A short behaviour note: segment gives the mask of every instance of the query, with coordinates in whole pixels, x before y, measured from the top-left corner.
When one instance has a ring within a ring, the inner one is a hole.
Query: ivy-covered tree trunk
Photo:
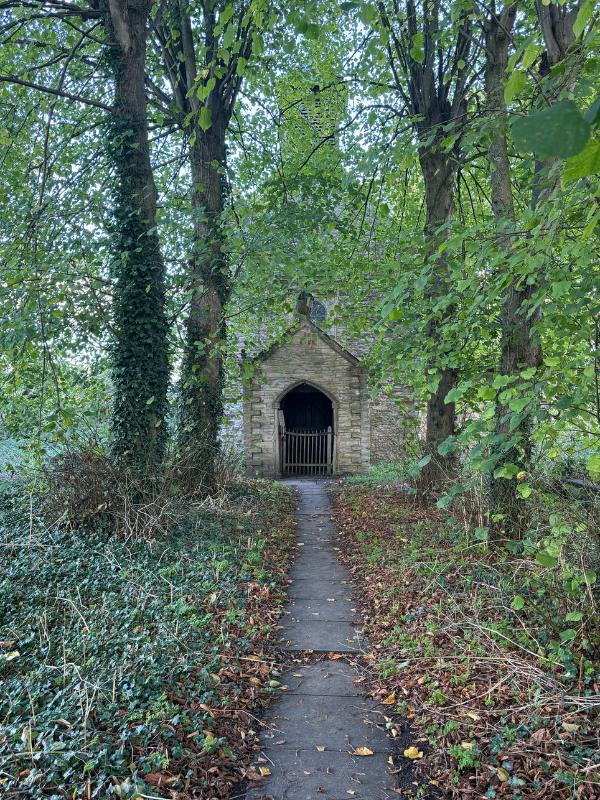
[[[194,240],[192,257],[190,263],[190,287],[192,295],[186,326],[186,348],[182,379],[182,395],[183,407],[180,428],[180,443],[185,454],[187,477],[201,482],[209,489],[214,483],[215,460],[219,449],[218,434],[223,412],[223,352],[226,335],[224,315],[224,306],[229,296],[230,284],[225,253],[221,218],[226,191],[224,176],[226,119],[218,101],[211,104],[211,125],[206,131],[196,127],[191,145],[192,209],[194,217]]]
[[[101,10],[108,41],[110,62],[114,78],[114,103],[112,114],[110,151],[117,175],[115,214],[116,221],[114,269],[115,280],[113,306],[115,338],[112,350],[112,370],[115,392],[112,425],[114,454],[120,463],[137,471],[157,470],[163,457],[166,439],[167,394],[169,378],[167,327],[165,312],[165,271],[156,228],[156,192],[150,158],[145,89],[145,58],[148,20],[151,4],[148,0],[103,0]]]
[[[446,363],[445,355],[451,356],[452,347],[444,348],[444,323],[452,314],[452,308],[448,307],[438,316],[432,310],[436,302],[447,290],[447,264],[443,255],[437,253],[440,242],[440,227],[451,220],[454,204],[454,182],[456,174],[456,167],[451,154],[444,152],[441,147],[438,136],[435,143],[420,151],[419,157],[425,188],[426,223],[425,229],[430,257],[435,258],[428,295],[430,314],[426,332],[430,348],[437,356],[432,366],[439,369],[440,379],[436,389],[428,398],[426,424],[425,453],[430,459],[420,472],[418,480],[418,492],[422,497],[432,493],[442,486],[455,466],[453,456],[441,456],[438,450],[439,445],[455,432],[456,415],[454,402],[446,403],[444,398],[456,385],[459,373],[452,364]]]
[[[182,479],[209,490],[214,484],[216,460],[219,449],[218,435],[223,412],[223,358],[226,335],[224,306],[231,292],[222,221],[226,195],[225,164],[226,159],[225,138],[245,69],[252,52],[253,40],[265,19],[259,3],[254,7],[208,2],[200,8],[184,0],[163,3],[162,21],[155,26],[181,128],[189,138],[190,171],[192,178],[191,206],[193,218],[193,239],[189,278],[190,303],[186,326],[186,342],[181,381],[182,407],[179,428],[179,445],[184,459]]]

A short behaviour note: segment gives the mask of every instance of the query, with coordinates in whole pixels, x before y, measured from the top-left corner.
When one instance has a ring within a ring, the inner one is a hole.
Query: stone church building
[[[243,405],[243,426],[247,473],[252,476],[275,477],[298,475],[329,475],[363,473],[373,464],[399,457],[407,428],[414,432],[415,414],[401,408],[394,398],[384,395],[371,398],[368,383],[368,371],[362,364],[359,356],[340,344],[306,316],[271,347],[251,359],[253,379],[246,388]],[[406,392],[396,392],[397,397],[406,397]]]

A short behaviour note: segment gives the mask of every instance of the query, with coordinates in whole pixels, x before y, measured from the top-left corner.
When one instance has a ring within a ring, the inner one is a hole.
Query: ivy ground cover
[[[227,798],[238,781],[254,777],[247,767],[253,743],[254,713],[273,691],[271,652],[293,534],[291,490],[265,481],[239,485],[218,511],[192,510],[166,540],[133,541],[98,531],[43,529],[25,500],[14,488],[3,492],[0,519],[3,563],[0,580],[0,795],[4,798]]]
[[[579,610],[555,573],[527,555],[489,548],[442,509],[418,507],[398,483],[376,486],[365,484],[334,486],[335,516],[341,535],[343,557],[356,584],[371,645],[366,659],[374,667],[372,691],[387,709],[409,719],[417,741],[406,755],[418,762],[421,779],[404,795],[421,797],[559,800],[600,798],[600,780],[598,620]]]

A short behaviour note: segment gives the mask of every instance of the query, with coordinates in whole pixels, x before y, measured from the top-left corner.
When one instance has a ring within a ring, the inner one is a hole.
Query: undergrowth
[[[1,497],[0,532],[4,564],[0,584],[0,720],[0,795],[5,798],[88,798],[156,796],[226,798],[234,784],[246,775],[254,709],[270,695],[272,634],[278,617],[291,541],[291,494],[288,488],[265,482],[238,483],[217,507],[190,509],[164,537],[150,539],[116,536],[110,526],[89,529],[48,526],[18,488],[4,487]]]
[[[372,492],[370,481],[354,482],[335,489],[335,515],[342,534],[343,556],[358,584],[372,649],[367,655],[380,675],[373,691],[392,699],[396,712],[412,720],[424,745],[422,796],[434,791],[451,798],[501,798],[551,800],[600,797],[600,743],[597,712],[600,708],[600,655],[595,572],[573,557],[574,547],[555,548],[559,533],[550,531],[559,523],[540,519],[529,539],[504,547],[488,548],[487,529],[453,515],[448,509],[418,507],[413,498],[394,483]]]

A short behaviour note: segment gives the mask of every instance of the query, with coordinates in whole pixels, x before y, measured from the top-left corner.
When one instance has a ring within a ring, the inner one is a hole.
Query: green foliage
[[[150,790],[143,777],[172,763],[184,765],[227,744],[211,733],[213,718],[202,708],[228,702],[214,676],[223,665],[222,654],[250,654],[256,632],[247,624],[248,580],[274,587],[273,577],[260,574],[267,543],[260,530],[287,506],[290,494],[283,488],[268,489],[264,484],[261,491],[262,512],[221,517],[191,511],[171,537],[159,542],[129,541],[98,531],[48,529],[30,518],[29,499],[5,487],[1,496],[0,527],[3,549],[9,560],[0,580],[0,620],[3,734],[0,740],[1,791],[8,794],[19,792],[33,798],[84,793],[89,779],[93,797],[106,797],[120,785],[127,796]],[[281,532],[281,547],[285,547],[285,531]]]
[[[515,144],[518,148],[524,151],[533,151],[540,159],[559,158],[568,158],[581,152],[590,138],[591,127],[581,114],[573,101],[564,100],[548,108],[514,120],[512,127]]]

